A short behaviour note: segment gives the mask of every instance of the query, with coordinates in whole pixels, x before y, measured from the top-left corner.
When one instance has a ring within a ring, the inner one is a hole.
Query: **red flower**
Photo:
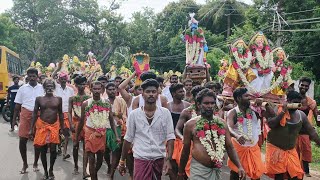
[[[266,74],[270,73],[271,69],[270,68],[266,68],[268,69],[265,69],[263,73]]]
[[[265,50],[268,51],[270,51],[270,47],[269,46],[265,46]]]
[[[235,61],[233,61],[232,64],[235,69],[239,69],[240,68],[237,62]]]
[[[285,76],[287,72],[287,70],[284,66],[283,68],[282,66],[280,74],[283,76]]]
[[[243,117],[239,117],[238,116],[237,121],[242,124],[244,122],[244,118]]]
[[[231,52],[236,52],[237,50],[238,49],[233,47],[231,50],[233,51]]]
[[[246,114],[247,119],[252,119],[252,115],[249,113]]]
[[[226,133],[225,129],[218,129],[218,134],[220,135],[224,135]]]
[[[288,88],[288,82],[283,82],[282,85],[283,88],[286,89]]]
[[[204,130],[209,130],[210,129],[210,125],[207,123],[205,123],[204,126]]]
[[[198,130],[197,136],[200,138],[204,138],[205,136],[205,131],[201,130],[199,132]]]
[[[219,128],[219,126],[215,124],[214,124],[212,125],[211,126],[211,130],[218,130]]]

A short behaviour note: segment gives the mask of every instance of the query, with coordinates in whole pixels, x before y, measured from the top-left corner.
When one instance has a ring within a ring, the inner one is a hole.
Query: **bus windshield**
[[[20,59],[14,56],[7,52],[6,55],[7,60],[8,64],[7,63],[8,67],[8,71],[13,74],[20,75],[22,74],[22,70],[21,63]]]

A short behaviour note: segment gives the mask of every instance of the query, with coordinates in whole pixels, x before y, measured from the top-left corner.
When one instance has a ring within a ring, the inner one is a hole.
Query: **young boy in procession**
[[[184,127],[183,140],[184,145],[181,156],[178,177],[179,180],[185,178],[185,169],[189,156],[191,144],[191,140],[193,142],[191,166],[191,170],[190,179],[202,180],[209,180],[207,179],[217,180],[221,179],[221,169],[225,151],[226,151],[231,160],[236,166],[238,169],[239,179],[245,179],[245,173],[241,165],[236,152],[233,147],[230,134],[226,124],[222,119],[214,115],[214,108],[216,100],[215,94],[210,89],[204,89],[198,93],[196,100],[198,108],[199,108],[201,115],[188,121]]]
[[[117,96],[116,97],[117,90],[116,85],[111,82],[106,85],[106,91],[108,95],[108,99],[112,106],[113,117],[114,119],[117,133],[119,136],[119,138],[124,136],[125,132],[125,126],[127,115],[127,109],[126,102],[121,97]],[[110,155],[109,151],[111,150],[111,164],[111,168],[108,168],[108,173],[110,173],[111,180],[112,179],[113,179],[115,171],[118,165],[120,158],[121,154],[121,150],[122,144],[118,142],[114,133],[111,128],[108,128],[106,134],[107,132],[106,137],[107,148],[105,154],[105,158],[108,163]]]
[[[175,138],[172,120],[169,110],[163,107],[157,106],[156,101],[160,92],[158,92],[159,85],[157,81],[153,79],[150,79],[143,82],[141,86],[144,89],[142,94],[145,102],[144,106],[136,109],[131,112],[127,121],[127,129],[122,150],[121,159],[119,163],[119,171],[122,176],[125,174],[126,170],[125,164],[129,150],[133,145],[134,167],[134,179],[139,180],[144,180],[161,179],[162,171],[165,162],[165,171],[168,172],[171,168],[171,164],[174,141]],[[164,161],[164,156],[167,159]],[[167,146],[167,152],[166,149],[166,144]]]
[[[190,79],[185,79],[183,83],[185,91],[185,96],[184,100],[190,103],[194,103],[194,101],[191,91],[193,87],[193,81]]]
[[[317,121],[317,117],[319,113],[317,107],[316,101],[306,95],[309,89],[311,83],[311,79],[306,77],[302,77],[299,81],[299,91],[303,99],[302,100],[302,107],[299,109],[302,111],[306,114],[309,121],[312,126],[314,123],[314,117]],[[310,173],[309,172],[309,163],[311,163],[312,159],[311,142],[308,133],[302,130],[299,134],[296,148],[299,156],[302,161],[302,167],[307,177],[311,177]],[[320,126],[320,122],[316,121],[318,126]]]
[[[308,120],[306,114],[296,108],[287,109],[287,103],[301,103],[303,98],[298,92],[294,91],[290,91],[287,95],[287,102],[277,108],[277,113],[273,112],[269,114],[269,118],[267,120],[268,125],[270,129],[267,136],[266,153],[266,174],[276,180],[282,180],[286,178],[292,179],[294,180],[303,179],[304,172],[301,166],[298,154],[295,148],[297,141],[298,136],[300,131],[306,132],[315,143],[320,147],[320,140],[315,130],[311,125]]]
[[[34,109],[36,97],[44,95],[44,90],[41,84],[37,84],[38,74],[38,70],[34,68],[28,68],[27,73],[28,83],[19,88],[14,101],[16,103],[13,118],[13,124],[16,124],[16,120],[19,113],[20,113],[19,135],[19,149],[23,162],[23,167],[20,173],[25,174],[28,167],[27,158],[27,143],[29,136],[29,130],[30,132],[32,114]],[[39,150],[35,147],[35,157],[33,167],[33,171],[39,171],[38,166],[38,161],[40,154]]]
[[[70,120],[70,125],[72,133],[72,137],[73,143],[76,143],[76,132],[75,132],[78,128],[80,122],[81,112],[81,107],[83,102],[90,98],[90,96],[86,95],[85,90],[85,89],[87,82],[87,78],[83,76],[79,75],[74,80],[77,90],[77,95],[69,98],[69,112],[68,114],[69,118],[67,119],[71,120],[72,118],[72,123]],[[83,179],[90,177],[87,173],[86,170],[88,162],[88,157],[86,152],[85,151],[84,135],[84,131],[82,130],[79,135],[78,139],[82,141],[83,141]],[[79,174],[78,160],[79,148],[79,144],[76,144],[73,148],[74,169],[73,175],[74,174],[75,175]]]
[[[59,135],[59,131],[64,128],[63,116],[62,107],[62,98],[54,96],[53,94],[55,87],[54,81],[50,79],[45,79],[43,85],[45,92],[45,96],[40,97],[36,97],[34,110],[32,116],[32,121],[29,134],[29,138],[33,138],[34,132],[35,127],[36,129],[36,133],[34,137],[34,144],[35,148],[39,149],[44,170],[44,175],[43,179],[54,179],[53,168],[57,155],[56,147],[60,142]],[[46,155],[49,147],[50,151],[50,162],[49,173],[47,167],[47,159]],[[40,116],[38,119],[38,112],[40,109]],[[59,116],[59,121],[57,120]]]
[[[98,178],[97,172],[101,168],[106,144],[106,132],[107,128],[111,128],[114,131],[117,142],[120,143],[121,141],[116,130],[113,118],[112,108],[110,102],[106,99],[101,99],[101,94],[103,86],[100,81],[96,81],[91,84],[91,91],[93,97],[83,102],[81,109],[81,113],[80,122],[77,129],[76,134],[76,140],[73,146],[78,146],[79,140],[79,135],[84,127],[85,141],[85,150],[88,156],[89,162],[89,168],[90,176],[92,180],[97,180]]]
[[[19,82],[19,78],[18,76],[14,76],[12,80],[13,80],[14,84],[8,88],[7,93],[7,99],[6,99],[7,101],[6,106],[9,107],[11,113],[10,116],[10,126],[11,124],[10,132],[13,132],[14,130],[15,123],[14,125],[13,122],[13,116],[15,107],[15,103],[14,101],[19,88],[20,88]]]
[[[184,109],[189,107],[191,105],[188,102],[183,100],[185,96],[184,85],[180,83],[176,83],[178,84],[172,84],[169,89],[171,94],[174,100],[168,103],[168,108],[171,114],[172,119],[174,128],[175,128],[179,119],[181,113]],[[178,167],[177,163],[180,159],[180,152],[182,148],[183,145],[181,139],[177,138],[176,139],[174,143],[174,152],[173,152],[171,164],[172,164],[172,171],[169,172],[170,179],[176,179],[176,176],[178,171]]]
[[[261,133],[261,125],[260,121],[254,111],[250,107],[250,103],[248,91],[246,88],[237,88],[233,93],[233,97],[237,104],[237,106],[229,111],[227,117],[227,122],[231,136],[232,136],[231,140],[234,147],[239,157],[241,163],[248,177],[254,180],[258,179],[262,176],[265,171],[265,166],[262,160],[260,148],[258,144],[259,136]],[[239,180],[238,172],[238,168],[228,158],[228,165],[231,170],[230,173],[230,180]]]

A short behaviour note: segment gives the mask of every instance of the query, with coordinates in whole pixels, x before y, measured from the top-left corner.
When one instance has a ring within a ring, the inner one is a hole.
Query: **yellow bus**
[[[1,107],[3,107],[5,100],[7,96],[7,90],[10,85],[11,85],[12,79],[13,76],[16,75],[20,77],[22,75],[23,71],[22,64],[18,54],[4,46],[0,46],[0,103]]]

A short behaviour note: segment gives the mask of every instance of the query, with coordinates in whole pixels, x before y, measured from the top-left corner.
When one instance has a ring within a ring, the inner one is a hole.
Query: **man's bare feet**
[[[55,177],[52,171],[49,171],[49,176],[48,180],[54,180],[55,178]]]
[[[308,173],[304,174],[307,176],[305,177],[313,177]]]
[[[49,179],[48,175],[42,175],[44,176],[40,179],[43,180],[48,180]]]
[[[40,169],[39,170],[38,165],[33,165],[33,172],[38,172]]]
[[[90,177],[90,175],[85,172],[83,175],[83,178],[84,180]]]
[[[15,129],[10,129],[9,132],[13,132],[14,130]]]
[[[67,155],[63,155],[63,160],[65,160],[71,157],[70,156],[69,154],[65,154]]]
[[[74,171],[72,174],[74,175],[78,175],[79,174],[78,167],[76,167],[75,166]]]
[[[22,169],[20,170],[20,174],[24,174],[28,172],[27,171],[28,165],[24,165]]]

